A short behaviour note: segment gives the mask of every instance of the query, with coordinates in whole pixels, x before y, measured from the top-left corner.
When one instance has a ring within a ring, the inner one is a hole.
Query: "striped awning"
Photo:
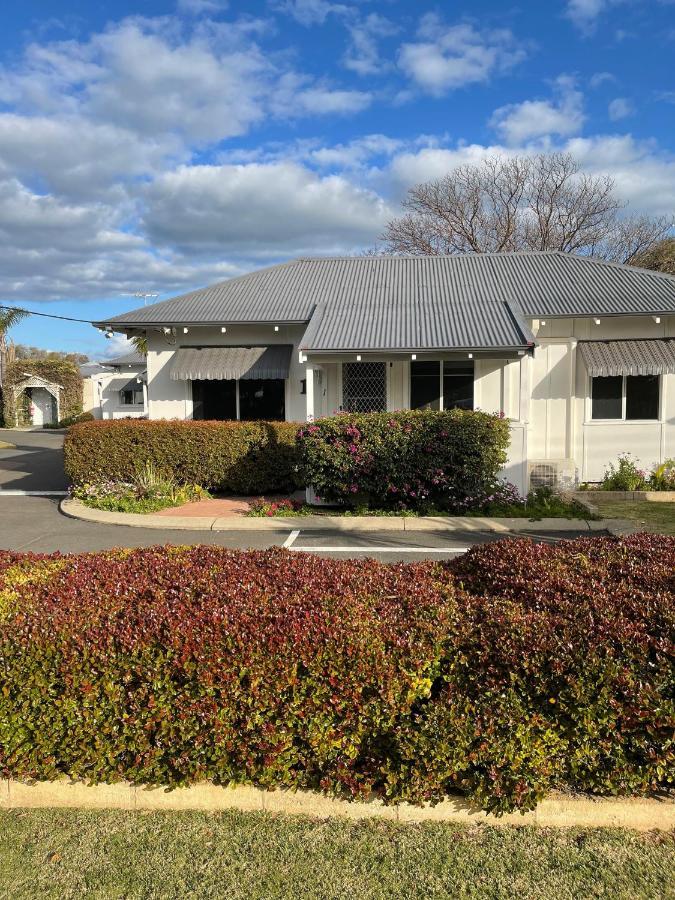
[[[589,375],[593,377],[625,375],[657,375],[675,373],[675,339],[646,339],[642,340],[579,341],[578,346]]]
[[[292,350],[292,345],[280,345],[261,347],[241,347],[229,346],[225,347],[179,348],[176,352],[171,371],[171,379],[176,380],[284,379],[288,377]]]

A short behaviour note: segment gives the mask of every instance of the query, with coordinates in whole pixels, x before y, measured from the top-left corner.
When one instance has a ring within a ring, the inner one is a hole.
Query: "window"
[[[453,361],[412,361],[410,371],[410,408],[415,409],[450,409],[454,408],[473,409],[474,399],[474,371],[473,362]]]
[[[192,380],[193,419],[206,420],[285,420],[285,381],[281,379],[243,380]]]
[[[387,407],[387,389],[386,366],[385,362],[357,362],[343,364],[343,407],[346,411],[355,412],[385,411]]]
[[[591,419],[596,420],[657,420],[659,416],[660,380],[658,375],[635,376],[619,376],[595,377],[591,379]]]
[[[444,361],[443,366],[443,408],[447,410],[452,408],[473,409],[474,401],[474,367],[472,361],[467,363],[459,361]]]
[[[285,419],[285,383],[283,379],[265,379],[263,380],[242,380],[238,381],[239,393],[239,419],[248,421],[263,420],[277,421]]]
[[[133,405],[143,405],[143,392],[142,387],[138,389],[125,389],[120,392],[120,401],[122,406]]]
[[[410,409],[430,409],[439,410],[441,406],[441,370],[439,361],[412,361],[410,375]]]

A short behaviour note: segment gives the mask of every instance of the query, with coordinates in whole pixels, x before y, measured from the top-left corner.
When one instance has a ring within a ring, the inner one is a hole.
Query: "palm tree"
[[[148,352],[147,337],[143,336],[136,336],[131,338],[131,342],[134,346],[137,351],[140,355],[147,356]]]
[[[7,341],[6,339],[8,331],[29,315],[28,311],[18,308],[4,307],[0,306],[0,388],[2,387],[3,377],[5,366],[5,362],[7,351]]]

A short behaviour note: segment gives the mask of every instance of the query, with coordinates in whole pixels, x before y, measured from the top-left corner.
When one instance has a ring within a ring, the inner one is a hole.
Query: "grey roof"
[[[110,369],[96,362],[87,362],[79,366],[79,371],[83,378],[89,377],[97,374],[110,373]]]
[[[124,355],[111,359],[101,361],[101,365],[118,367],[125,366],[146,366],[146,356],[136,351],[132,351]]]
[[[305,258],[267,268],[162,302],[146,306],[98,324],[122,327],[254,323],[311,323],[303,345],[308,349],[373,348],[388,347],[405,349],[483,347],[524,347],[532,341],[522,318],[663,314],[675,314],[675,277],[641,269],[559,252],[533,252],[425,257],[377,257]]]
[[[644,339],[642,340],[580,341],[578,346],[588,372],[591,377],[625,375],[657,375],[675,373],[675,339]]]
[[[202,379],[219,380],[240,379],[244,380],[263,379],[284,379],[288,377],[293,346],[280,344],[263,347],[226,347],[180,348],[176,351],[170,375],[173,380],[183,380]]]

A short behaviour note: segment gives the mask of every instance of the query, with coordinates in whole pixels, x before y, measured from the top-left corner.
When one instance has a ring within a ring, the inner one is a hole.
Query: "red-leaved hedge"
[[[212,547],[143,549],[71,556],[32,556],[0,551],[0,774],[11,777],[49,779],[64,774],[88,780],[170,784],[247,782],[267,787],[307,787],[356,798],[378,795],[387,802],[437,800],[459,790],[488,810],[530,809],[550,788],[569,788],[604,794],[640,794],[672,787],[674,778],[675,680],[675,538],[641,535],[625,539],[585,539],[548,546],[516,539],[477,547],[455,562],[387,566],[373,561],[337,561],[283,551],[239,552]]]

